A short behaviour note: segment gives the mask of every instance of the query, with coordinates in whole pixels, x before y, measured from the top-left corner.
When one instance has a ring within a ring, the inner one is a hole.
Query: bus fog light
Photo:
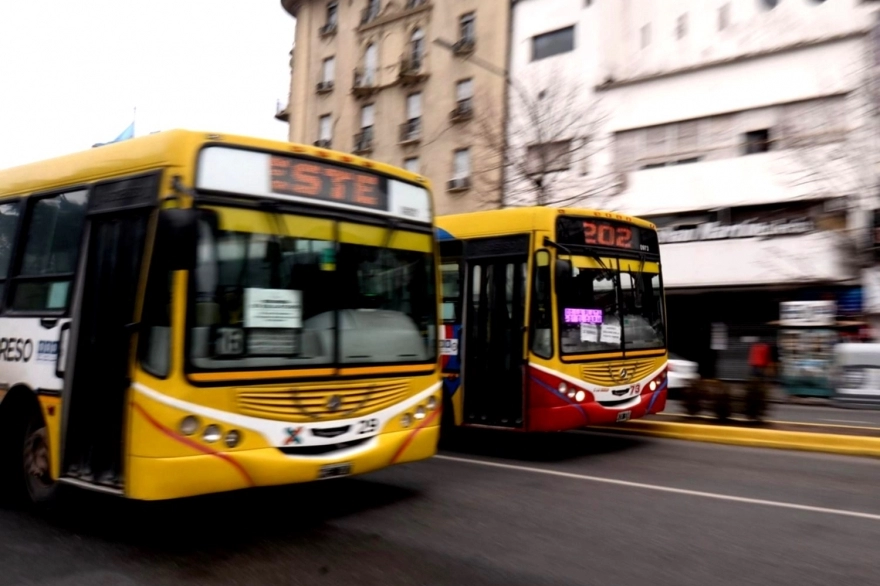
[[[407,427],[409,427],[412,423],[412,416],[408,413],[407,413],[402,416],[400,421],[402,426],[406,428]]]
[[[426,404],[427,408],[427,409],[433,411],[437,406],[437,402],[436,398],[432,396],[428,400]]]
[[[565,382],[560,382],[558,386],[558,392],[564,395],[567,394],[568,388]]]
[[[241,433],[236,430],[231,430],[226,434],[225,439],[225,443],[228,448],[234,448],[240,443],[241,439]]]
[[[584,391],[577,391],[576,395],[575,397],[576,401],[581,402],[585,400],[586,395]]]
[[[212,443],[217,441],[221,438],[222,434],[220,429],[217,425],[211,424],[206,427],[203,434],[203,440],[209,443]]]
[[[576,392],[574,389],[570,389],[567,395],[569,398],[574,399],[576,396]]]
[[[197,418],[193,416],[187,416],[181,421],[180,428],[181,433],[188,436],[195,434],[198,430],[199,426],[199,422]]]
[[[426,415],[426,411],[424,407],[423,406],[419,406],[416,410],[414,416],[416,420],[420,420],[424,419]]]

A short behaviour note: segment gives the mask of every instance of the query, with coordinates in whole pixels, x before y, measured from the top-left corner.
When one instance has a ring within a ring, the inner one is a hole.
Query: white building
[[[778,303],[787,299],[836,299],[846,314],[850,300],[859,296],[869,211],[875,208],[877,136],[872,109],[873,8],[858,0],[520,0],[515,2],[510,70],[512,78],[540,92],[544,84],[580,84],[579,118],[600,121],[587,132],[576,126],[572,137],[511,130],[510,143],[533,165],[527,169],[553,188],[542,193],[545,203],[578,201],[579,206],[609,208],[653,219],[661,230],[664,280],[668,293],[671,348],[700,361],[705,370],[714,370],[714,354],[709,351],[712,324],[725,324],[731,346],[746,336],[770,333],[765,324],[778,318]],[[518,91],[510,92],[511,125],[517,122]],[[524,175],[519,203],[535,196]],[[535,146],[536,136],[551,136],[553,145]]]

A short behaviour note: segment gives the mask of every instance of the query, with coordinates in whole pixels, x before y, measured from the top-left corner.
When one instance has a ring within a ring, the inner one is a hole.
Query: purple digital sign
[[[603,315],[602,310],[598,309],[565,308],[564,313],[564,321],[567,323],[578,323],[601,324],[603,321]]]

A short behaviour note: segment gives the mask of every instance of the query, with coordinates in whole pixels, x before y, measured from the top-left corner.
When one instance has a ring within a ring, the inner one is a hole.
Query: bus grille
[[[580,368],[581,379],[589,383],[606,387],[622,386],[628,384],[633,384],[643,379],[660,368],[667,361],[664,356],[659,358],[616,360],[609,362],[601,362],[582,364]],[[624,368],[627,372],[627,377],[621,376],[621,372]]]
[[[409,384],[405,381],[390,381],[372,383],[360,381],[349,383],[315,383],[290,386],[256,387],[237,389],[237,400],[239,413],[259,417],[289,421],[334,419],[371,413],[395,404],[406,397]]]

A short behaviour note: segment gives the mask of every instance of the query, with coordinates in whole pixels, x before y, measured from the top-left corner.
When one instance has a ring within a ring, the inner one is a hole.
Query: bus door
[[[67,363],[72,368],[64,389],[64,446],[62,458],[62,476],[115,489],[122,489],[126,401],[129,384],[132,340],[143,258],[150,216],[156,210],[158,175],[152,175],[96,185],[90,196],[88,217],[85,228],[85,254],[80,266],[70,339],[72,343]]]
[[[525,299],[530,240],[528,234],[505,237],[467,240],[465,244],[466,269],[465,338],[464,348],[465,356],[463,382],[465,423],[516,428],[523,428],[524,396],[524,371]]]

